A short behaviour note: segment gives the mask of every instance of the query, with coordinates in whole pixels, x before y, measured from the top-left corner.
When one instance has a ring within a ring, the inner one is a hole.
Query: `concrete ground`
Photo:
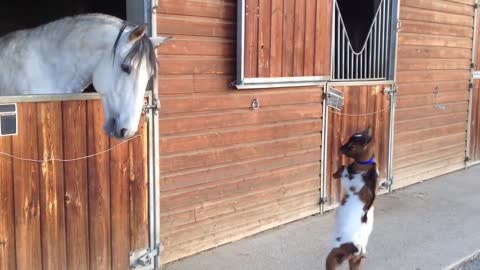
[[[449,269],[463,260],[468,260],[480,247],[480,165],[472,168],[445,175],[380,197],[376,203],[374,228],[369,242],[368,253],[363,269],[376,270],[431,270]],[[334,211],[326,214],[306,218],[269,231],[192,256],[164,266],[162,270],[299,270],[324,269],[324,260],[329,250],[329,243],[334,220]],[[479,268],[464,268],[469,270]]]

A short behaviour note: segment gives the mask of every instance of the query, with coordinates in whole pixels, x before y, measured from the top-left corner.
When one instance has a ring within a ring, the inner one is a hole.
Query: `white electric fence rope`
[[[39,163],[58,162],[70,162],[77,161],[90,158],[93,157],[104,154],[113,150],[121,145],[141,136],[142,135],[137,135],[121,142],[110,148],[96,153],[81,157],[69,159],[60,159],[54,158],[42,160],[33,159],[18,157],[4,152],[0,152],[0,156],[4,156],[23,161]]]

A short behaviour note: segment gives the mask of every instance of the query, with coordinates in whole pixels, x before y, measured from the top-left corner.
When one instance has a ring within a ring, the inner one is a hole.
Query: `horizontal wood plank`
[[[440,81],[418,82],[399,82],[397,85],[398,95],[400,96],[404,95],[421,94],[433,94],[437,89],[439,93],[448,92],[458,91],[462,92],[468,90],[468,81],[462,80],[457,81]]]
[[[464,91],[446,92],[438,92],[438,95],[434,92],[427,94],[412,95],[408,95],[398,96],[396,105],[399,107],[397,108],[402,108],[420,106],[440,104],[452,102],[468,101],[468,91],[465,89]]]
[[[213,74],[209,75],[201,74],[192,74],[188,75],[163,75],[158,78],[158,87],[160,95],[184,94],[197,93],[202,93],[221,92],[230,91],[234,89],[231,84],[234,80],[233,75],[223,75]]]
[[[193,209],[201,205],[205,202],[216,201],[246,194],[256,191],[270,188],[276,185],[282,185],[299,181],[299,180],[312,178],[320,175],[320,163],[317,161],[309,163],[302,164],[255,173],[245,176],[224,179],[220,181],[215,181],[210,184],[203,185],[202,188],[195,187],[179,189],[171,191],[162,191],[161,208],[162,216],[169,216],[171,211],[179,209]],[[254,190],[251,189],[254,185]]]
[[[162,105],[159,111],[164,114],[179,113],[222,110],[241,109],[250,109],[253,100],[257,99],[263,108],[284,105],[304,104],[313,103],[321,103],[322,93],[320,88],[310,88],[306,89],[292,88],[287,88],[280,91],[269,91],[259,92],[257,91],[233,92],[229,94],[221,93],[213,95],[211,94],[195,94],[183,96],[165,97],[161,99]]]
[[[418,82],[439,81],[463,80],[467,81],[470,77],[470,73],[469,70],[416,70],[414,71],[398,71],[397,78],[398,82]]]
[[[245,143],[264,140],[272,140],[311,133],[317,133],[321,131],[321,122],[317,120],[310,120],[306,121],[298,121],[286,123],[276,123],[257,126],[246,127],[226,129],[219,129],[214,132],[209,131],[205,133],[192,134],[183,136],[164,136],[160,138],[160,150],[161,154],[176,153],[189,150],[201,149],[222,146],[232,145]]]
[[[413,118],[408,120],[395,123],[395,129],[398,131],[406,131],[404,132],[423,129],[426,127],[437,127],[452,124],[459,123],[467,121],[467,111],[463,112],[459,112],[450,114],[435,115],[431,117],[424,118],[418,119]]]
[[[398,45],[409,45],[432,46],[444,47],[459,48],[464,48],[471,49],[473,44],[472,43],[472,39],[468,37],[455,37],[447,36],[431,35],[421,34],[403,33],[399,33]]]
[[[413,141],[407,144],[408,143],[399,144],[395,144],[394,149],[394,159],[405,156],[410,155],[417,152],[422,152],[444,147],[447,145],[460,144],[461,142],[465,142],[466,138],[466,133],[460,133],[452,135],[441,137],[437,136],[428,140],[420,141]]]
[[[454,36],[472,38],[473,36],[472,26],[466,26],[446,25],[439,23],[435,23],[418,21],[410,20],[404,19],[406,20],[402,20],[401,28],[399,29],[400,33],[405,33],[426,34],[433,35]]]
[[[317,105],[306,105],[304,106],[281,106],[270,109],[267,109],[255,111],[249,110],[237,111],[233,111],[226,113],[191,115],[184,117],[178,117],[164,118],[160,120],[160,132],[162,135],[211,129],[218,128],[268,123],[286,121],[311,119],[320,118],[322,114],[321,106]]]
[[[225,58],[206,56],[159,56],[158,61],[163,65],[159,65],[159,69],[158,71],[159,75],[166,75],[203,74],[233,74],[235,71],[235,59],[231,58]]]
[[[316,161],[320,160],[320,148],[315,149],[290,153],[282,155],[246,161],[237,163],[197,170],[192,170],[174,174],[164,174],[161,178],[162,190],[166,191],[189,186],[193,186],[228,178],[251,174],[256,172],[267,171],[279,168],[297,165]]]
[[[414,8],[415,7],[401,6],[400,19],[402,20],[406,19],[408,20],[412,20],[426,22],[441,23],[446,25],[450,25],[471,26],[472,24],[472,16],[454,14],[445,12],[442,12],[424,9]],[[428,1],[431,3],[433,1]]]
[[[177,170],[204,167],[211,165],[231,162],[249,159],[264,156],[268,156],[303,149],[313,148],[321,145],[321,136],[319,132],[318,134],[307,135],[279,140],[259,143],[247,144],[243,144],[231,147],[203,151],[199,151],[179,154],[174,156],[162,157],[160,161],[161,170],[164,172],[177,171]]]
[[[178,4],[178,0],[163,0],[159,1],[157,11],[158,13],[167,14],[188,15],[191,16],[202,17],[221,18],[226,19],[235,20],[236,16],[236,5],[232,2],[230,2],[215,0],[200,1],[196,0],[183,0],[182,4]]]
[[[422,58],[398,58],[397,69],[398,71],[421,70],[463,70],[468,71],[470,68],[470,59],[444,59]]]
[[[436,1],[428,0],[401,0],[401,7],[414,7],[416,8],[442,12],[456,14],[471,16],[473,17],[474,13],[474,9],[473,9],[472,5],[467,5],[446,0],[434,0]]]
[[[403,45],[398,48],[398,59],[405,58],[432,58],[455,59],[470,59],[471,55],[471,50],[464,48],[447,48],[431,46],[407,45]]]
[[[236,25],[234,21],[214,18],[202,18],[198,17],[174,15],[158,14],[157,17],[157,27],[159,30],[159,34],[164,35],[186,35],[210,37],[215,37],[236,38]]]
[[[234,57],[236,52],[236,46],[235,41],[231,39],[212,37],[186,36],[175,35],[175,37],[157,48],[158,55],[179,55],[183,56],[188,55],[213,56],[229,57],[230,58]],[[160,65],[165,65],[162,61]]]

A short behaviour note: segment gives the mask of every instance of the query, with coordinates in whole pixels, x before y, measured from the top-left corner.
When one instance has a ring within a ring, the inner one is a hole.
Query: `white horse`
[[[134,26],[114,17],[101,14],[87,14],[68,17],[31,29],[13,32],[0,38],[0,96],[9,95],[79,93],[92,84],[102,97],[105,116],[104,129],[107,134],[119,138],[128,138],[136,133],[141,115],[145,91],[150,78],[155,77],[157,72],[155,47],[169,39],[169,37],[159,37],[149,38],[146,34],[146,25]]]

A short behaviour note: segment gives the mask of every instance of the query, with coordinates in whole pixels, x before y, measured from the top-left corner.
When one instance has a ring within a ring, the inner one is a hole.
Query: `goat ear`
[[[155,48],[162,44],[163,43],[171,39],[173,37],[157,36],[155,37],[150,37],[150,39],[152,43]]]
[[[373,133],[373,130],[370,125],[368,128],[361,132],[362,136],[368,139],[370,139],[372,137]]]
[[[129,36],[129,40],[130,42],[134,42],[138,40],[144,36],[146,34],[147,26],[148,25],[145,24],[138,26],[131,32]]]

